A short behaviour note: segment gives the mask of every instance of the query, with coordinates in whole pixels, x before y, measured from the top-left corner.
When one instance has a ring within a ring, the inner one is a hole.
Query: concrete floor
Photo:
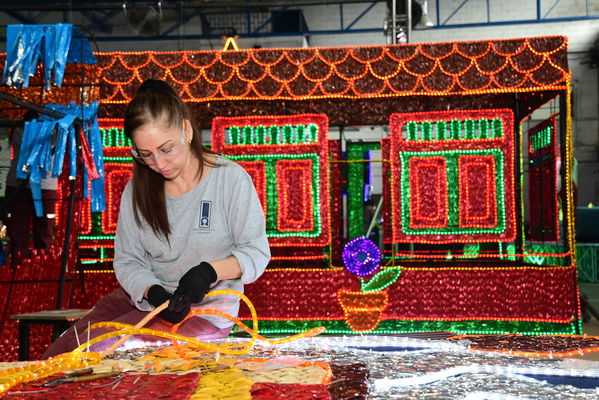
[[[594,309],[599,313],[599,283],[579,283],[579,288],[581,292],[585,294],[589,302]],[[591,317],[590,321],[586,323],[583,323],[583,330],[584,334],[591,336],[599,336],[599,321],[595,317]],[[575,358],[581,358],[587,360],[599,361],[599,352],[597,353],[592,353],[581,356]]]

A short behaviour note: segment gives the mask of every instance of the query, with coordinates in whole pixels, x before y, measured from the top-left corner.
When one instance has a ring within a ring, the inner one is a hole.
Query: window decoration
[[[513,113],[506,109],[492,110],[460,110],[402,114],[392,114],[390,119],[391,137],[391,174],[390,187],[393,215],[393,242],[446,243],[456,242],[469,243],[503,241],[508,242],[516,238],[513,160],[514,154]]]
[[[531,241],[554,241],[558,239],[559,230],[558,209],[558,187],[557,168],[556,119],[552,117],[530,129],[528,133],[529,184],[529,215],[530,221],[529,225]]]
[[[309,114],[311,115],[277,116],[218,117],[213,120],[212,145],[215,151],[225,155],[245,167],[255,184],[265,212],[267,232],[271,246],[328,246],[330,237],[328,139],[327,135],[328,121],[324,114]]]

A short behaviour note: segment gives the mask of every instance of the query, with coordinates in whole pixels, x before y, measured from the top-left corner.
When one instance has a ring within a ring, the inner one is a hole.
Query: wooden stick
[[[75,334],[78,347],[80,346],[80,342],[76,325],[73,326]],[[85,357],[82,353],[82,361],[85,362]]]
[[[77,329],[75,325],[73,326],[75,333],[76,339],[78,347],[80,346],[80,341],[78,335]]]

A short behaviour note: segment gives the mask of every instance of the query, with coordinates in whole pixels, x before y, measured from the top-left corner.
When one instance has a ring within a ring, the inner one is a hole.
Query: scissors
[[[61,377],[50,380],[42,384],[41,386],[46,387],[53,387],[64,383],[73,382],[79,382],[90,381],[107,378],[114,377],[120,375],[122,371],[114,371],[103,373],[93,374],[93,368],[84,368],[86,369],[77,370],[66,375]]]

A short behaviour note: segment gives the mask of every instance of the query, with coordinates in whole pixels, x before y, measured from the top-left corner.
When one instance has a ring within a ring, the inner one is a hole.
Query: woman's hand
[[[163,303],[172,299],[172,295],[167,291],[160,285],[154,285],[148,289],[147,294],[147,298],[149,303],[156,308],[157,307],[163,304]],[[189,308],[186,312],[177,312],[171,311],[167,308],[159,313],[158,317],[170,323],[175,324],[179,323],[186,317],[189,312]]]
[[[174,293],[168,307],[168,311],[178,313],[186,311],[189,312],[192,303],[200,303],[208,292],[212,283],[216,282],[217,278],[217,274],[212,265],[207,262],[202,262],[185,273],[180,279],[178,287]]]

